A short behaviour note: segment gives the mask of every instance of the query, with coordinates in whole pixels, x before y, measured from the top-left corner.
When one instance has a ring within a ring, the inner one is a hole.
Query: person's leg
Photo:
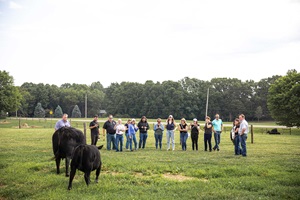
[[[246,145],[247,135],[243,134],[245,135],[241,135],[240,138],[241,145],[242,149],[242,156],[247,156],[247,152]]]
[[[139,144],[138,142],[139,149],[141,149],[143,138],[143,133],[139,133]]]
[[[133,134],[132,137],[134,143],[135,149],[136,151],[138,147],[137,145],[136,134]]]
[[[184,141],[183,143],[184,137],[184,133],[180,133],[180,141],[182,148],[183,151],[184,149]]]
[[[120,151],[122,151],[123,145],[123,135],[120,135]]]
[[[158,135],[156,134],[154,134],[155,140],[155,146],[157,150],[158,148]]]
[[[106,135],[107,145],[107,150],[111,150],[111,139],[110,134],[107,133]]]
[[[215,151],[217,149],[218,145],[217,132],[214,133],[215,146],[213,148]]]
[[[172,148],[173,152],[175,149],[175,133],[173,129],[171,132]]]
[[[118,152],[119,151],[119,147],[120,135],[117,134],[116,137],[116,142],[115,140],[116,146],[116,151]]]
[[[126,134],[126,149],[130,148],[129,147],[129,137],[127,132]]]
[[[160,150],[161,150],[162,146],[162,139],[163,135],[158,135],[158,138]]]
[[[131,138],[127,138],[129,139],[129,146],[131,152],[132,150],[132,135]]]
[[[198,151],[198,134],[195,138],[196,151]]]
[[[209,147],[209,151],[212,151],[212,143],[211,142],[212,134],[208,134],[208,141]]]
[[[167,140],[167,150],[171,149],[170,148],[170,142],[171,134],[170,130],[167,130],[166,134]]]
[[[191,135],[192,145],[192,149],[194,152],[195,144],[194,137],[192,136]]]
[[[187,143],[188,133],[185,133],[184,138],[184,149],[186,152],[187,148]]]
[[[204,134],[204,150],[207,151],[207,145],[208,141],[207,134]]]
[[[146,142],[148,135],[147,133],[144,133],[143,142],[142,148],[144,149],[146,144]]]
[[[111,134],[111,138],[114,151],[115,149],[116,151],[116,134]]]

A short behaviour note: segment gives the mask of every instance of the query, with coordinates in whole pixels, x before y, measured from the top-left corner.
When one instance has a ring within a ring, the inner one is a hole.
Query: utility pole
[[[207,90],[207,95],[206,108],[206,114],[205,119],[208,114],[208,108],[209,94],[209,87]]]
[[[86,92],[85,99],[85,118],[87,118],[87,94]]]

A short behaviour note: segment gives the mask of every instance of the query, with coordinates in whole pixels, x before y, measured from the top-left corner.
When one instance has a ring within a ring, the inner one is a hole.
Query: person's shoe
[[[209,151],[210,152],[212,152],[211,148]]]
[[[214,146],[213,148],[214,152],[216,149]]]
[[[171,150],[169,149],[168,147],[167,151]]]
[[[207,149],[204,150],[207,151]]]
[[[217,151],[220,151],[220,149],[217,149]]]

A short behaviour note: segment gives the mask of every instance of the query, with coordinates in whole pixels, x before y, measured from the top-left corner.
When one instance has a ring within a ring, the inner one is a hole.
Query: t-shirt
[[[105,122],[103,126],[104,129],[106,129],[107,133],[111,134],[115,134],[116,131],[114,129],[115,124],[116,126],[116,122],[115,121],[111,121],[111,123],[109,120]]]
[[[215,118],[212,122],[212,126],[213,125],[215,131],[222,131],[222,120],[220,119],[216,120]]]
[[[96,135],[100,134],[99,133],[99,123],[93,120],[94,121],[90,122],[90,127],[95,126],[97,123],[98,126],[91,129],[91,134]]]
[[[212,126],[209,128],[207,127],[207,123],[205,123],[204,130],[205,134],[212,134]],[[208,125],[212,125],[212,123],[210,122],[209,121]]]
[[[182,125],[181,123],[180,125],[181,129],[186,129],[187,124]],[[180,131],[180,133],[187,133],[187,131]]]

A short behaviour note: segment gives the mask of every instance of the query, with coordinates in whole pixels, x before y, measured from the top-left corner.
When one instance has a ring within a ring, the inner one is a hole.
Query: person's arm
[[[105,132],[107,127],[106,126],[106,121],[103,126],[103,136],[105,136]]]
[[[156,131],[157,130],[157,126],[159,125],[155,124],[154,123],[154,127],[153,130]]]

